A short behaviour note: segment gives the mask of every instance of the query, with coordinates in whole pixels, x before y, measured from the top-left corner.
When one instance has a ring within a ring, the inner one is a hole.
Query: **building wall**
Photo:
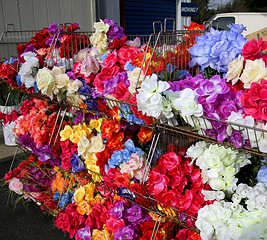
[[[3,32],[6,28],[6,24],[12,24],[15,26],[15,30],[19,31],[28,30],[40,30],[44,27],[48,26],[54,22],[58,24],[71,23],[75,22],[79,23],[82,31],[92,31],[93,22],[95,21],[95,0],[0,0],[0,32]],[[14,28],[10,26],[10,30]]]

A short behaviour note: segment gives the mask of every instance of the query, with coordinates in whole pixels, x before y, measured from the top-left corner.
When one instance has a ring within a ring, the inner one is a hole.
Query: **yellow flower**
[[[91,182],[90,183],[84,186],[85,192],[85,199],[88,200],[94,196],[95,186],[95,184]]]
[[[112,236],[111,232],[107,229],[105,229],[101,231],[97,229],[93,229],[92,235],[92,239],[95,240],[109,240],[113,239],[110,237]]]
[[[77,207],[77,209],[78,213],[82,215],[87,214],[88,216],[91,212],[92,208],[86,201],[83,201],[79,203]]]
[[[83,130],[78,130],[72,133],[74,134],[71,134],[70,139],[70,141],[74,143],[78,143],[82,137],[82,136],[86,136],[86,132]]]
[[[70,137],[73,133],[73,132],[72,128],[68,125],[66,125],[63,130],[60,131],[61,141],[66,141],[64,140],[70,139]]]
[[[89,171],[90,169],[89,173],[92,175],[92,179],[96,182],[100,182],[102,181],[102,177],[97,173],[100,173],[100,169],[99,166],[95,165],[88,165],[86,166]]]
[[[87,135],[85,136],[89,137],[92,131],[92,129],[88,127],[84,122],[81,126],[82,126],[82,130],[84,130],[85,131]]]
[[[78,131],[83,130],[82,125],[80,123],[77,125],[73,126],[73,132],[74,132]]]
[[[96,165],[96,160],[94,158],[90,157],[88,158],[84,161],[84,162],[87,169],[88,169],[88,167],[92,165]]]
[[[98,118],[100,119],[91,119],[89,125],[89,126],[91,129],[95,129],[99,132],[101,132],[101,128],[103,120],[103,118]]]
[[[74,194],[74,199],[76,203],[78,203],[84,200],[85,194],[86,194],[86,190],[85,188],[81,186],[81,187],[76,190]]]

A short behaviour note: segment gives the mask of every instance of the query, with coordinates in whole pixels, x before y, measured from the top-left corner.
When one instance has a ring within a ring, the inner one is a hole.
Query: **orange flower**
[[[110,113],[113,119],[119,122],[120,121],[122,117],[119,116],[120,110],[117,106],[114,106],[110,111]]]
[[[111,232],[107,229],[105,229],[101,231],[97,229],[93,229],[92,235],[92,239],[95,240],[112,240],[112,236]]]
[[[153,133],[153,131],[149,128],[145,127],[141,127],[141,128],[138,134],[137,135],[139,139],[139,142],[144,143],[145,143],[152,139]]]
[[[82,215],[87,214],[88,216],[91,212],[92,207],[85,201],[81,201],[78,205],[77,208],[77,212]]]

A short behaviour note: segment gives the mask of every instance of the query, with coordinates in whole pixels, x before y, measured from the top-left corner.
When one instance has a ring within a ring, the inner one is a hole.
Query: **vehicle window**
[[[229,24],[235,23],[235,17],[218,17],[217,19],[212,22],[212,26],[214,29],[223,30],[231,30],[226,26]]]

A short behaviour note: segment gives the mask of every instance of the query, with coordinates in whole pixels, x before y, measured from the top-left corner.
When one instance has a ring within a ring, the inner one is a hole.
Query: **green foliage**
[[[4,82],[0,82],[0,104],[1,106],[5,106],[5,104],[8,106],[11,106],[20,105],[20,104],[23,100],[24,99],[24,95],[21,93],[17,91],[13,90]],[[6,104],[6,100],[8,99],[7,104]],[[8,94],[9,95],[9,99],[8,96]],[[9,94],[10,93],[10,96]]]

